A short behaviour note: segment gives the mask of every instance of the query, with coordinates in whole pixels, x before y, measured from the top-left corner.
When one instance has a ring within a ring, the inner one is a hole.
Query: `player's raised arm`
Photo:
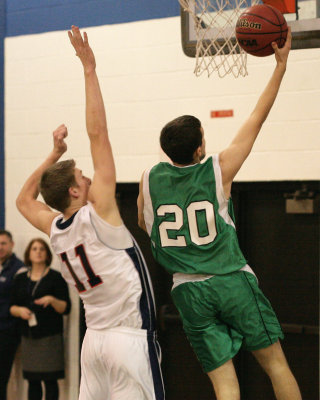
[[[94,175],[90,189],[89,198],[92,202],[95,209],[100,216],[112,224],[119,225],[120,217],[116,204],[115,196],[116,178],[115,168],[111,145],[109,140],[107,126],[105,110],[104,104],[96,71],[96,63],[94,54],[88,42],[87,34],[84,32],[82,36],[78,27],[72,25],[72,31],[68,33],[70,41],[74,48],[83,66],[85,82],[86,106],[86,125],[89,138],[94,169]]]
[[[57,162],[67,149],[67,146],[64,140],[67,135],[67,129],[65,125],[60,125],[53,133],[54,147],[45,160],[31,175],[26,181],[21,190],[17,198],[16,203],[18,209],[25,218],[34,226],[48,235],[50,235],[50,229],[52,220],[57,214],[50,209],[45,203],[37,200],[39,193],[39,184],[41,176],[46,169]]]
[[[229,196],[232,182],[235,176],[248,156],[251,150],[259,132],[271,109],[277,96],[281,82],[286,70],[287,61],[291,45],[291,32],[289,27],[286,43],[280,50],[274,42],[272,45],[275,52],[276,66],[271,78],[268,83],[265,89],[261,95],[252,113],[242,126],[228,148],[221,152],[219,156],[225,194]]]
[[[144,212],[143,214],[144,209],[144,205],[143,186],[143,182],[144,174],[142,174],[142,175],[139,186],[139,194],[137,199],[138,219],[138,226],[142,229],[147,232],[146,226],[144,218]]]

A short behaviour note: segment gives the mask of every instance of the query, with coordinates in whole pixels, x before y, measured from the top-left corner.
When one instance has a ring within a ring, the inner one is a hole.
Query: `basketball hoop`
[[[236,77],[247,75],[247,55],[239,45],[235,38],[235,28],[237,20],[244,9],[260,2],[258,0],[178,0],[183,9],[188,12],[192,19],[195,32],[196,41],[196,64],[194,72],[197,77],[206,71],[209,77],[214,72],[218,73],[219,77],[223,77],[231,73]]]

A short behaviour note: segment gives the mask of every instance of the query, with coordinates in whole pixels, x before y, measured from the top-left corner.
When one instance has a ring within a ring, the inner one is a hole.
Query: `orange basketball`
[[[279,48],[283,47],[286,40],[288,29],[287,23],[281,12],[270,5],[262,4],[253,6],[245,10],[239,17],[236,26],[236,37],[239,44],[246,52],[252,55],[260,57],[271,55],[274,51],[271,45],[272,42],[276,42]]]

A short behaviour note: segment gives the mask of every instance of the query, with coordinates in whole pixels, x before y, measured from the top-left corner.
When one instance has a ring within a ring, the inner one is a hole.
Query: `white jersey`
[[[121,326],[151,331],[155,330],[155,315],[153,294],[149,276],[143,257],[138,246],[125,226],[113,227],[100,218],[96,213],[92,205],[89,203],[64,222],[63,216],[59,215],[53,220],[50,237],[51,245],[61,262],[61,272],[64,278],[71,286],[75,286],[84,304],[87,328],[97,330],[102,330]],[[119,248],[119,243],[125,247]]]

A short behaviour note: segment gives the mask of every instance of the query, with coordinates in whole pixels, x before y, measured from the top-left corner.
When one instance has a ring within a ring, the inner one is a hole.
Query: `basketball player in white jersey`
[[[82,36],[78,28],[74,26],[68,36],[82,64],[84,73],[86,98],[86,123],[94,169],[93,181],[83,175],[72,160],[57,162],[67,149],[65,141],[68,129],[62,124],[53,133],[54,148],[45,160],[26,181],[17,199],[17,206],[19,210],[30,223],[50,237],[51,245],[61,261],[61,272],[68,283],[76,288],[84,304],[87,328],[81,351],[81,369],[82,370],[79,400],[164,400],[164,391],[159,362],[159,348],[155,334],[155,316],[153,294],[143,257],[135,241],[124,225],[117,206],[115,196],[116,178],[114,161],[108,135],[104,105],[96,72],[95,57],[89,45],[86,33]],[[37,200],[39,189],[46,203]],[[54,213],[51,208],[60,211]]]

